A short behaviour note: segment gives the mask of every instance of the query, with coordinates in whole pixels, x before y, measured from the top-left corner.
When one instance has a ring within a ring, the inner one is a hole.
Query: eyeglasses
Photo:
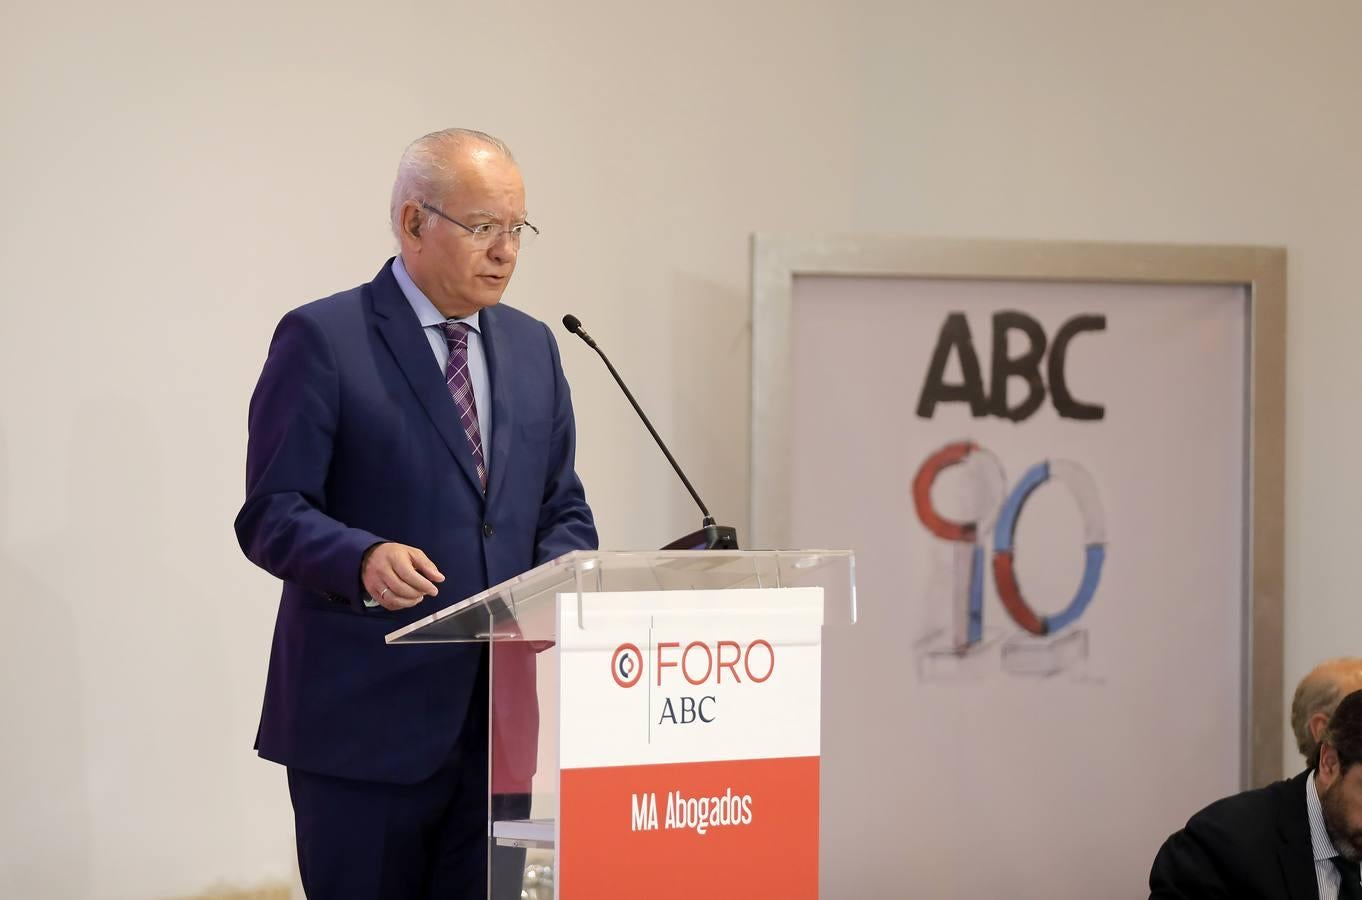
[[[521,249],[532,241],[540,233],[537,228],[527,221],[514,224],[504,230],[499,223],[492,222],[469,226],[456,220],[434,206],[423,201],[420,206],[470,233],[473,244],[480,248],[488,248],[498,243],[503,235],[509,236],[512,243]]]

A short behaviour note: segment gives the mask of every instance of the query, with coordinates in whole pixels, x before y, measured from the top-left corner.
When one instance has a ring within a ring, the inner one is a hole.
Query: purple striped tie
[[[445,372],[447,387],[454,401],[472,451],[478,477],[485,493],[487,485],[487,473],[474,393],[468,371],[467,336],[470,326],[461,322],[447,322],[444,326],[449,355]]]

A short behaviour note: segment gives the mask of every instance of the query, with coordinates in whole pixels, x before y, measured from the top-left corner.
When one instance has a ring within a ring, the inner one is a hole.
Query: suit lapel
[[[1307,842],[1304,846],[1294,843],[1284,843],[1279,849],[1279,859],[1287,886],[1289,900],[1318,900],[1318,890],[1311,849]],[[1308,866],[1302,866],[1302,855]]]
[[[1278,830],[1281,841],[1278,853],[1290,900],[1317,900],[1318,890],[1314,866],[1314,856],[1307,808],[1305,779],[1311,775],[1307,773],[1279,783]]]
[[[482,343],[487,362],[491,390],[492,408],[491,412],[492,450],[489,466],[488,504],[493,504],[500,495],[505,478],[511,445],[514,440],[515,419],[510,382],[514,370],[513,351],[509,341],[501,330],[498,312],[494,306],[482,310],[479,318]]]
[[[420,324],[391,272],[391,261],[370,285],[376,328],[447,448],[474,488],[481,492],[481,487],[467,439],[445,382],[434,361],[429,344]]]

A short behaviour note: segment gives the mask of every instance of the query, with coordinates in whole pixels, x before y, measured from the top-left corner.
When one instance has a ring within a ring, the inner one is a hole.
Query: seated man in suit
[[[505,143],[480,132],[452,128],[413,141],[402,157],[390,202],[391,225],[401,250],[370,282],[295,309],[278,326],[250,406],[246,499],[234,524],[247,557],[283,581],[257,741],[259,755],[287,767],[303,885],[310,900],[487,897],[488,657],[480,644],[385,646],[385,634],[571,550],[596,547],[596,530],[574,464],[574,419],[554,337],[544,324],[500,302],[521,251],[532,237],[520,171]],[[504,817],[525,816],[536,741],[527,738],[498,758],[515,764],[511,779],[500,765],[490,784],[521,804]],[[537,725],[532,691],[518,715],[526,735]],[[494,864],[498,882],[519,898],[520,881]],[[517,666],[533,686],[532,655]]]
[[[1183,829],[1170,836],[1159,851],[1149,877],[1152,900],[1362,900],[1362,880],[1357,862],[1362,858],[1362,727],[1362,690],[1347,695],[1339,704],[1324,732],[1316,766],[1293,778],[1217,801],[1194,815]]]
[[[1308,767],[1313,768],[1317,765],[1319,743],[1327,723],[1343,697],[1356,690],[1362,690],[1362,658],[1347,657],[1329,660],[1318,665],[1301,680],[1294,693],[1291,710],[1291,726],[1300,752],[1305,759]]]

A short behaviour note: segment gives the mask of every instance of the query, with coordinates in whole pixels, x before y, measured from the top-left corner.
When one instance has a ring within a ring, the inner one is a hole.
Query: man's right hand
[[[366,553],[361,569],[361,581],[368,594],[385,609],[396,611],[414,606],[426,596],[435,596],[439,593],[435,583],[443,582],[444,577],[423,551],[417,548],[392,542],[377,544]]]

